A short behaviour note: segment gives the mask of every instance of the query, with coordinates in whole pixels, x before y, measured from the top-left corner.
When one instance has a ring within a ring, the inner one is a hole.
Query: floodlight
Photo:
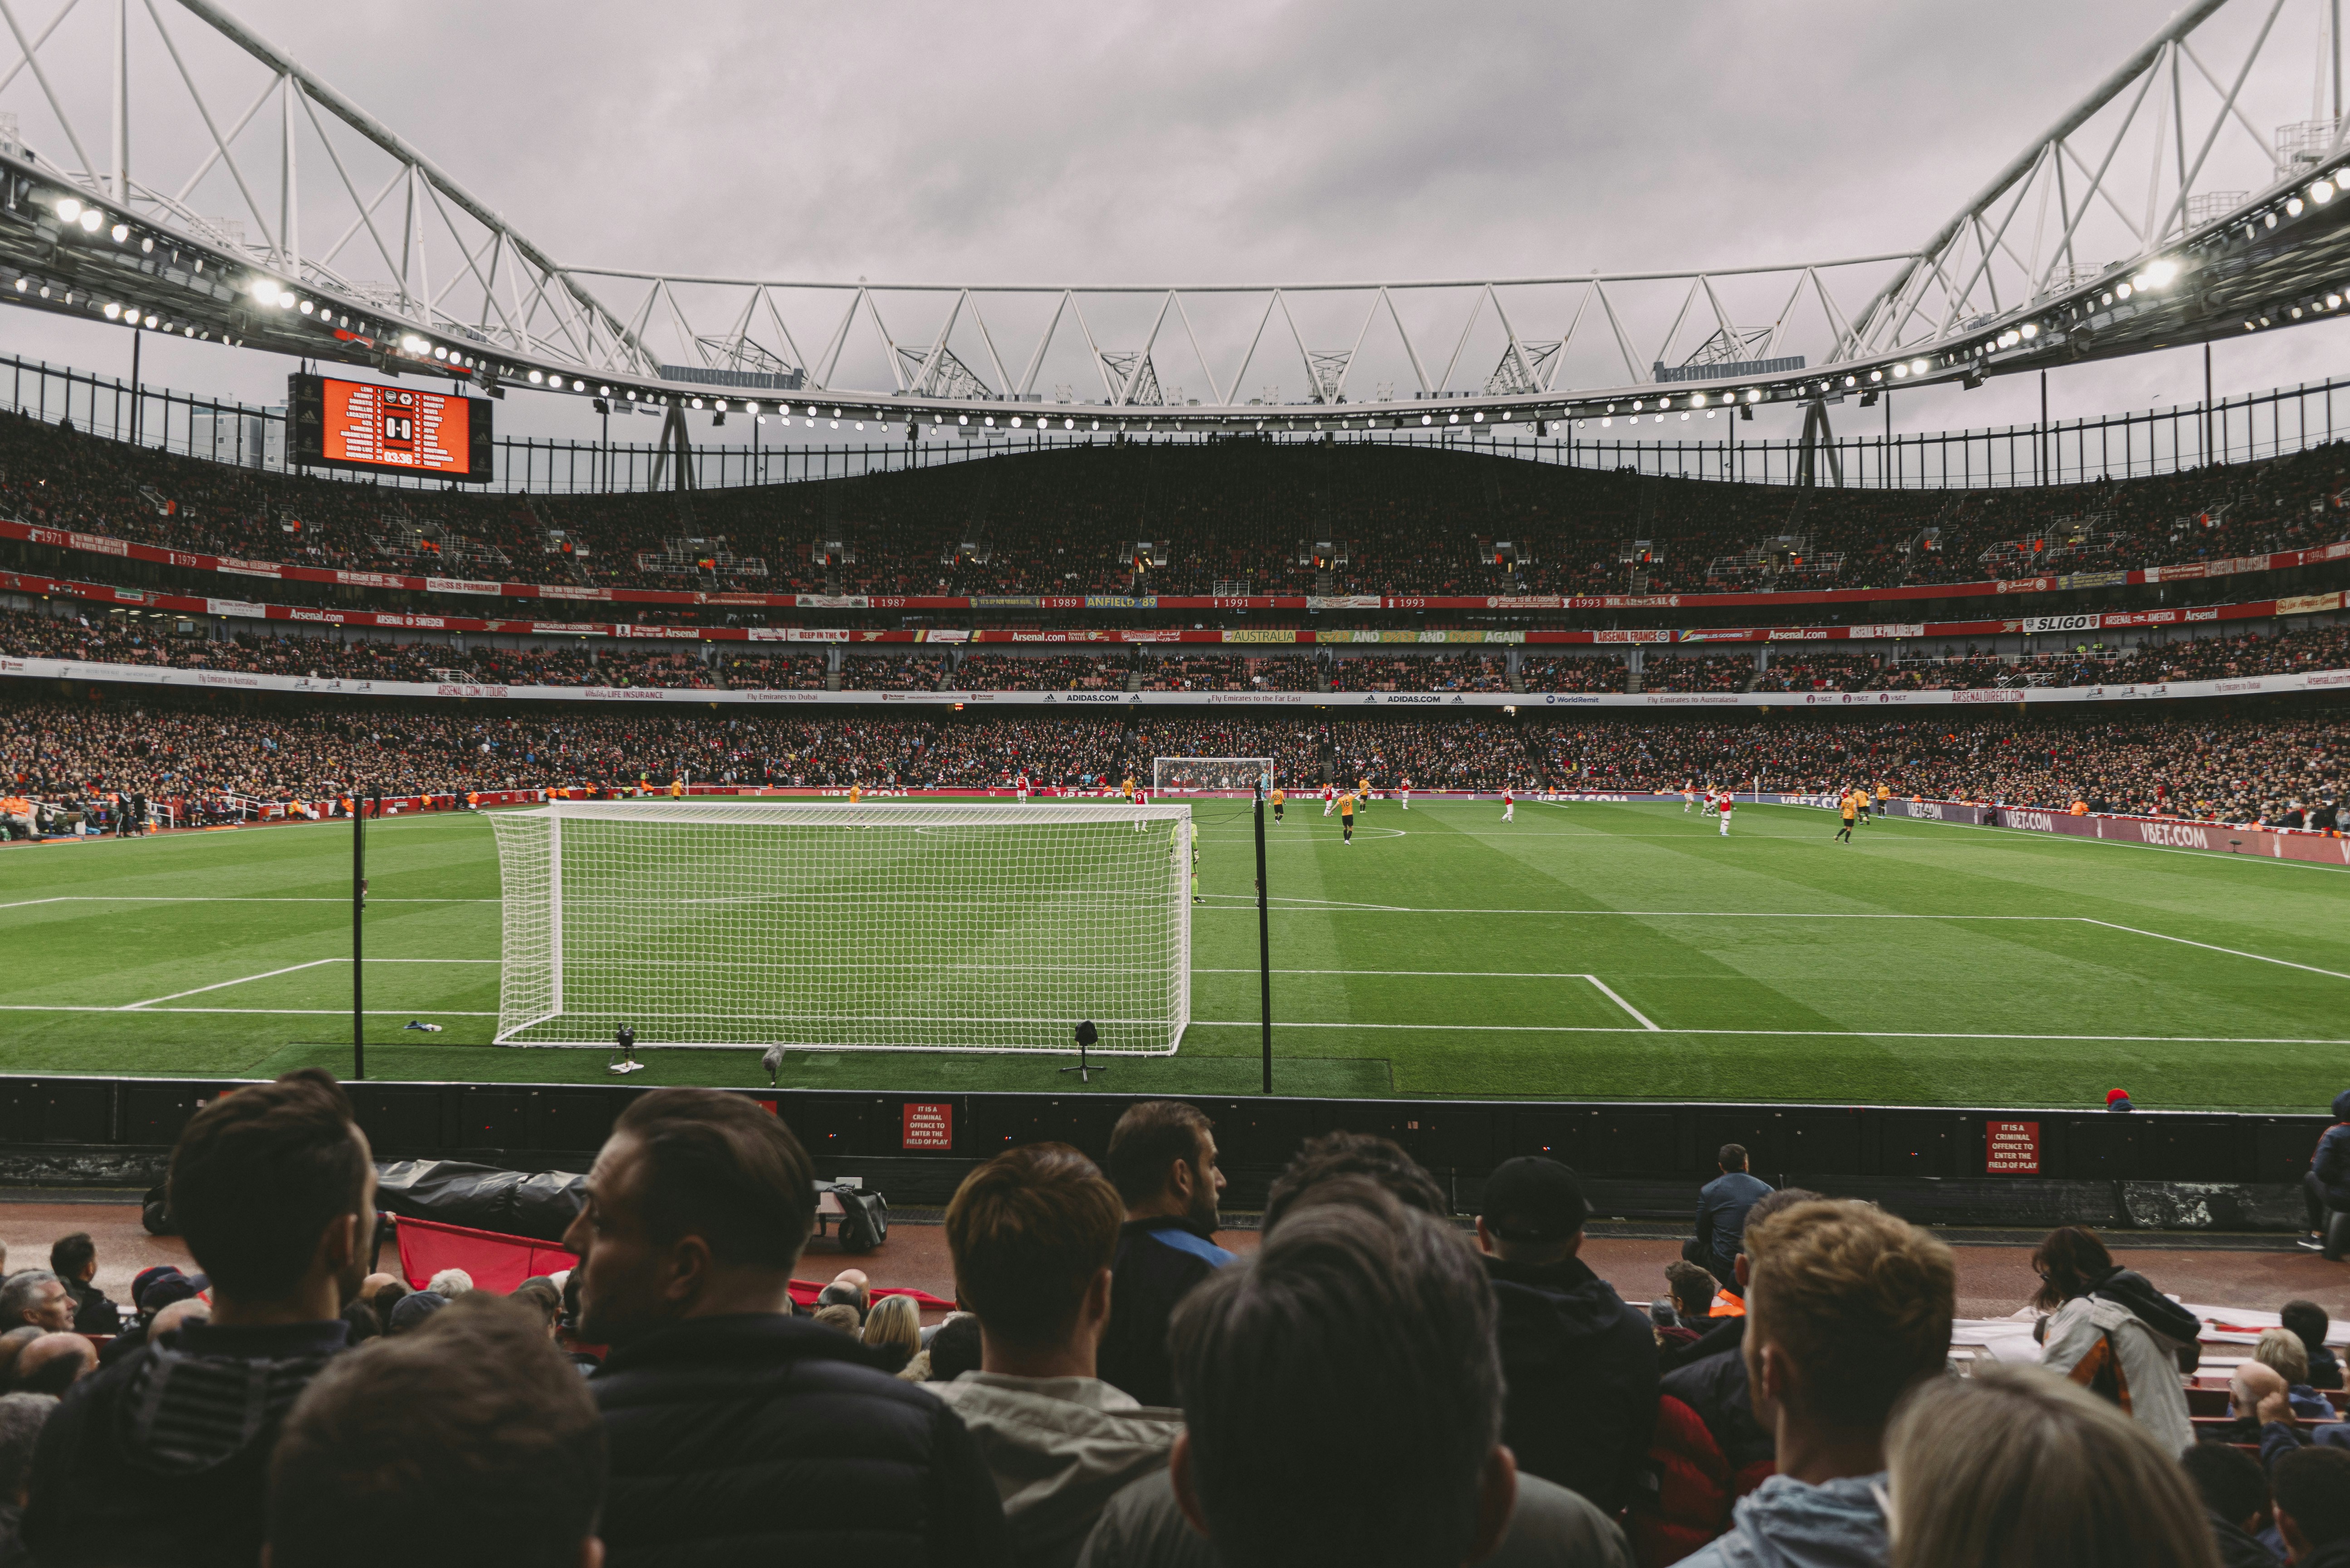
[[[1706,417],[1710,420],[1717,417],[1717,410],[1706,410]]]
[[[433,357],[437,359],[445,360],[450,357],[446,347],[436,346],[432,350]]]
[[[1601,421],[1602,429],[1612,427],[1612,418],[1603,417]]]
[[[1477,411],[1472,416],[1472,422],[1482,422],[1484,419],[1484,415],[1482,411]]]
[[[1457,413],[1448,415],[1448,424],[1457,424],[1459,421],[1459,417]]]
[[[103,312],[109,320],[119,319],[122,313],[122,308],[119,303],[109,303],[103,307]]]
[[[1690,417],[1689,411],[1682,411],[1679,416],[1680,420],[1687,421]]]
[[[77,222],[82,211],[82,205],[78,199],[68,196],[58,198],[55,205],[56,213],[61,223],[69,224]]]
[[[545,379],[543,373],[536,369],[532,369],[527,376],[530,383],[535,385],[541,384]],[[406,347],[411,340],[404,338],[402,347]]]
[[[2162,258],[2150,263],[2142,275],[2142,286],[2158,288],[2166,286],[2176,278],[2179,270],[2178,264],[2169,258]]]
[[[1692,396],[1692,407],[1704,407],[1707,400],[1705,394],[1700,392]]]
[[[119,244],[127,240],[130,234],[129,225],[119,223],[111,226],[109,233],[110,238]]]
[[[151,236],[141,240],[141,252],[151,254],[154,248],[154,242]]]
[[[1076,421],[1072,418],[1065,419],[1065,430],[1074,431],[1076,427]]]
[[[2115,297],[2119,300],[2127,300],[2131,296],[2133,291],[2131,284],[2126,281],[2116,285],[2114,292]]]
[[[1636,412],[1642,411],[1644,405],[1643,400],[1634,400],[1631,405],[1632,410]]]
[[[716,410],[723,413],[729,410],[727,400],[720,399],[714,400],[714,407]]]
[[[598,388],[599,395],[608,397],[612,394],[612,388],[607,384]],[[753,410],[755,411],[755,404]]]
[[[703,400],[697,397],[691,400],[691,407],[695,410],[701,410],[703,406]]]
[[[156,327],[158,323],[158,318],[151,315],[145,317],[143,325],[151,329]]]
[[[2272,210],[2262,215],[2263,227],[2272,229],[2276,226],[2277,219],[2275,212]]]
[[[1023,421],[1021,416],[1014,416],[1010,420],[1011,428],[1015,429],[1022,428]]]
[[[2328,309],[2339,308],[2342,302],[2342,296],[2330,292],[2325,297],[2326,306]]]
[[[744,405],[744,411],[755,417],[760,414],[760,405],[755,401],[746,401]]]
[[[2023,324],[2019,330],[2019,336],[2022,338],[2027,340],[2038,335],[2040,329],[2037,324],[2028,322]]]
[[[1892,368],[1892,374],[1898,379],[1906,378],[1908,373],[1908,367],[1903,363],[1897,363]]]
[[[2298,217],[2303,210],[2303,202],[2296,196],[2288,199],[2284,205],[2288,216]],[[85,222],[86,228],[91,226],[86,217]]]
[[[2334,193],[2334,186],[2332,181],[2322,179],[2312,185],[2307,192],[2312,202],[2322,205],[2330,201]]]
[[[1747,402],[1752,403],[1761,400],[1762,394],[1760,389],[1749,389],[1745,395]]]
[[[94,234],[105,223],[105,213],[97,208],[87,208],[82,211],[79,220],[80,226],[87,232]]]
[[[1423,426],[1427,426],[1432,424],[1432,417],[1429,415],[1423,414],[1421,421]]]
[[[967,426],[969,422],[968,414],[958,414],[957,419],[958,425],[963,426]]]
[[[577,391],[586,391],[586,384],[584,380],[575,379],[572,383],[572,390]]]
[[[28,287],[28,280],[21,277],[16,283],[16,289],[21,293],[26,291]]]
[[[307,316],[314,313],[315,307],[313,302],[305,299],[299,302],[298,307],[301,313]]]

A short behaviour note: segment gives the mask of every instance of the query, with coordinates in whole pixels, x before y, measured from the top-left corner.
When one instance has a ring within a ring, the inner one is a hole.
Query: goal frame
[[[906,802],[885,805],[739,797],[594,802],[549,799],[543,807],[492,814],[501,869],[501,979],[498,1022],[491,1044],[515,1049],[613,1049],[610,1038],[516,1038],[565,1017],[563,845],[565,821],[660,821],[755,826],[787,822],[854,828],[1086,824],[1141,827],[1175,825],[1165,892],[1170,929],[1164,950],[1141,960],[1145,970],[1163,970],[1170,1002],[1163,1048],[1087,1046],[1094,1056],[1137,1057],[1176,1055],[1191,1022],[1192,915],[1191,891],[1191,807],[1187,804]],[[543,823],[546,1001],[535,1010],[508,1008],[515,967],[511,949],[532,900],[515,897],[511,885],[515,852],[533,853],[525,837]],[[849,1051],[895,1053],[1076,1056],[1085,1054],[1077,1044],[1010,1046],[981,1043],[875,1044],[841,1040],[648,1038],[639,1021],[637,1049]],[[1075,1019],[995,1020],[1074,1026]]]
[[[1256,776],[1269,787],[1275,774],[1277,759],[1268,756],[1196,756],[1154,755],[1151,761],[1153,797],[1162,794],[1200,796],[1237,795],[1244,792],[1233,790],[1182,790],[1162,783],[1162,766],[1168,764],[1257,764]]]

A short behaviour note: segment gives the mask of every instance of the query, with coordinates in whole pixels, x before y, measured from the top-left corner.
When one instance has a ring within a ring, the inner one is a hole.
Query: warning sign
[[[951,1103],[910,1103],[903,1105],[902,1148],[952,1150]]]
[[[1986,1172],[1990,1174],[2038,1175],[2041,1169],[2040,1125],[2037,1121],[1992,1121],[1987,1123]]]

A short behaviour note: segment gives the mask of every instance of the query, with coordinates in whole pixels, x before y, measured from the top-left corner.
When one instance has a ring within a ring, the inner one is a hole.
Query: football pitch
[[[1521,803],[1511,824],[1493,803],[1370,805],[1351,844],[1307,801],[1268,832],[1276,1094],[2092,1106],[2119,1085],[2147,1108],[2314,1109],[2350,1079],[2350,873],[2313,866],[1888,818],[1835,843],[1833,815],[1798,807],[1742,806],[1728,836],[1679,805]],[[350,1063],[349,827],[332,823],[0,850],[0,1071],[250,1076]],[[416,1080],[607,1081],[604,1052],[496,1047],[500,873],[487,821],[454,815],[370,826],[365,981],[369,1076]],[[1191,1028],[1172,1057],[1119,1057],[1090,1092],[1253,1094],[1261,1083],[1254,863],[1247,802],[1197,802],[1204,905],[1195,909]],[[793,1052],[783,1083],[812,1088],[1084,1092],[1054,1055]],[[765,1084],[754,1049],[650,1053],[637,1083]]]

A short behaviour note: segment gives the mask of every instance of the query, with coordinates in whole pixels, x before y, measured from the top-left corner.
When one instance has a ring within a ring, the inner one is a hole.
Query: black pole
[[[140,399],[141,330],[133,328],[132,402],[130,423],[130,438],[133,444],[138,442],[140,431]]]
[[[2210,344],[2207,340],[2203,348],[2204,392],[2202,407],[2200,452],[2199,455],[2202,465],[2208,466],[2212,461],[2212,367]]]
[[[1266,888],[1266,862],[1264,831],[1264,793],[1261,786],[1255,801],[1254,815],[1257,907],[1259,917],[1263,1079],[1263,1092],[1269,1096],[1273,1091],[1273,1033],[1268,904]]]
[[[352,922],[352,977],[353,1079],[364,1080],[363,978],[362,917],[366,889],[364,847],[365,803],[355,784],[350,795],[353,826]]]

